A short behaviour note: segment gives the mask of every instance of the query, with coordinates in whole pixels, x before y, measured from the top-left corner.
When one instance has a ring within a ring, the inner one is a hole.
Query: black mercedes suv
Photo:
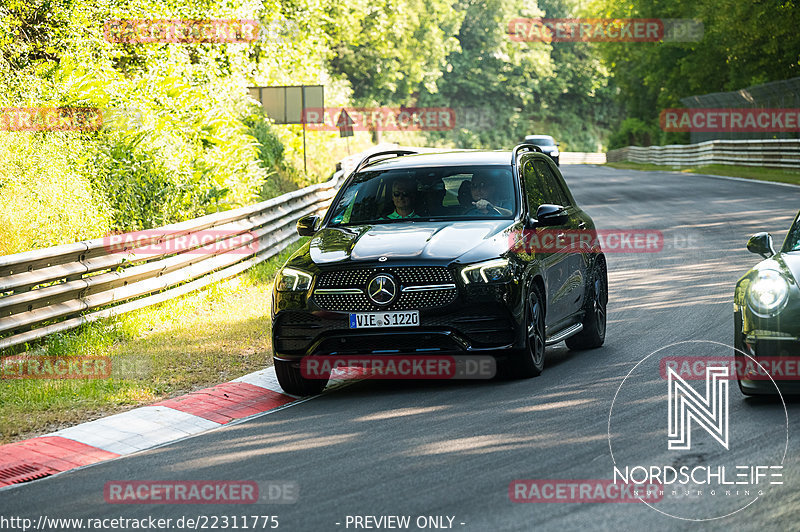
[[[297,221],[298,234],[312,237],[286,263],[275,279],[272,310],[274,362],[278,379],[285,392],[297,395],[317,394],[327,385],[327,378],[310,378],[300,369],[303,357],[365,355],[418,357],[432,355],[493,355],[503,373],[512,377],[533,377],[542,373],[546,346],[565,340],[572,350],[599,347],[605,339],[607,292],[606,260],[596,241],[574,236],[595,231],[593,221],[576,203],[557,167],[536,145],[522,144],[509,151],[462,151],[423,153],[401,150],[375,153],[363,159],[341,187],[324,217],[309,215]]]

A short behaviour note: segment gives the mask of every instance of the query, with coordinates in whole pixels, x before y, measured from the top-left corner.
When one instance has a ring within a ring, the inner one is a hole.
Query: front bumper
[[[389,355],[474,354],[492,351],[508,351],[520,348],[518,328],[511,314],[501,305],[496,305],[488,313],[486,307],[481,307],[482,312],[478,314],[463,311],[446,313],[420,313],[420,325],[413,327],[365,329],[350,329],[349,313],[321,311],[309,312],[287,311],[276,314],[273,324],[273,347],[276,358],[283,360],[297,360],[310,355]]]
[[[762,330],[760,334],[748,334],[745,338],[742,350],[764,367],[756,369],[763,374],[738,374],[741,389],[747,393],[755,395],[769,395],[776,394],[776,385],[781,394],[790,395],[800,395],[800,338],[786,335],[778,337],[778,333],[771,333]],[[764,371],[768,372],[772,379],[764,375]],[[737,354],[737,358],[744,359],[743,355]]]

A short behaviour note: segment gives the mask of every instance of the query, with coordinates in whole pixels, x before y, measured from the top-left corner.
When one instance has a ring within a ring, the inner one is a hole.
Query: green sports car
[[[772,235],[764,232],[753,235],[748,242],[747,249],[764,257],[762,261],[745,274],[737,283],[734,298],[735,346],[737,362],[737,376],[741,391],[746,395],[772,394],[776,392],[773,379],[782,393],[800,394],[800,314],[800,289],[797,282],[800,277],[800,213],[798,213],[779,252],[774,251]],[[748,360],[741,352],[753,358]]]

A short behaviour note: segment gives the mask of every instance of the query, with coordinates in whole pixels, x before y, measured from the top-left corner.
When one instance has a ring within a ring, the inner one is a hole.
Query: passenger
[[[458,197],[458,201],[464,212],[465,212],[473,208],[472,202],[471,183],[469,180],[463,180],[460,185],[457,196]]]
[[[432,182],[425,191],[424,195],[425,209],[426,214],[432,216],[441,215],[445,213],[445,209],[443,206],[443,200],[446,194],[445,185],[443,179],[437,179]]]
[[[414,180],[410,178],[401,178],[393,182],[392,189],[392,200],[395,207],[394,211],[385,217],[385,219],[393,219],[416,218],[420,217],[415,213],[414,204],[416,192],[416,184]]]

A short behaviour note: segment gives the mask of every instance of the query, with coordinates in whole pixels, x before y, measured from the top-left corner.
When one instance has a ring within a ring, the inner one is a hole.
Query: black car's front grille
[[[383,310],[418,310],[438,308],[443,307],[453,302],[457,296],[457,289],[452,288],[441,290],[431,290],[408,292],[402,292],[396,301],[387,307],[380,307],[370,302],[365,294],[315,294],[315,300],[320,307],[330,311],[349,312],[363,312]]]
[[[344,288],[365,287],[368,277],[374,272],[367,269],[351,269],[347,270],[340,270],[329,272],[325,272],[321,274],[317,283],[317,288]]]
[[[433,284],[450,283],[454,282],[453,276],[451,271],[444,267],[402,267],[389,270],[394,273],[399,277],[401,284],[408,285],[420,285]]]
[[[342,270],[322,273],[314,290],[359,289],[362,293],[314,293],[314,300],[322,309],[343,312],[362,312],[382,310],[421,310],[445,307],[455,301],[458,294],[452,272],[444,267],[398,267],[392,268]],[[368,279],[378,273],[390,273],[398,280],[400,293],[396,300],[390,305],[382,307],[372,303],[365,293]],[[401,291],[410,287],[418,288],[412,291]],[[452,285],[452,287],[445,288],[440,285]]]
[[[447,268],[443,267],[427,266],[429,267],[404,267],[382,268],[365,268],[341,270],[321,273],[316,288],[364,288],[369,278],[374,274],[383,272],[390,273],[396,277],[403,286],[418,286],[422,285],[454,283],[453,273]]]
[[[376,309],[376,306],[369,302],[365,294],[317,294],[314,295],[315,301],[321,308],[332,311],[351,312],[370,311]]]

